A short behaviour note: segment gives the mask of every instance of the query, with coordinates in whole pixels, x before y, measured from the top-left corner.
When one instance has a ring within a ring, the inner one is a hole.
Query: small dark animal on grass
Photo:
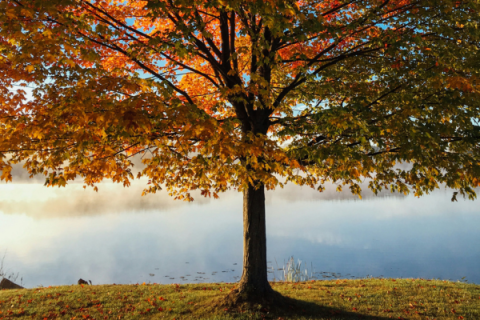
[[[92,283],[90,279],[89,282],[86,281],[82,279],[79,279],[78,282],[79,285],[84,285],[82,284],[89,285],[89,284],[92,285]]]

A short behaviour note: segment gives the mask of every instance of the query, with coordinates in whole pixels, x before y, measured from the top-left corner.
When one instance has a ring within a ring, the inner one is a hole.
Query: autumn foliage
[[[42,1],[7,0],[0,3],[0,162],[3,180],[11,180],[11,164],[22,161],[31,174],[47,174],[47,185],[63,185],[80,175],[90,187],[105,178],[128,185],[133,177],[130,157],[143,153],[145,166],[139,176],[147,176],[150,182],[145,192],[154,192],[164,187],[177,197],[191,199],[189,191],[199,189],[206,195],[217,194],[230,188],[244,189],[248,184],[262,183],[269,189],[290,181],[319,188],[328,180],[341,182],[360,194],[359,181],[369,177],[373,191],[387,187],[406,193],[410,187],[419,195],[442,183],[473,196],[473,187],[479,185],[479,36],[478,1],[351,0],[285,1],[226,0],[212,1],[173,0],[117,1],[58,0]],[[409,163],[408,169],[393,169],[398,162]]]
[[[478,0],[146,0],[2,0],[0,4],[0,158],[1,180],[11,181],[12,164],[21,163],[32,175],[45,174],[47,186],[63,186],[77,178],[83,178],[85,185],[94,187],[105,178],[128,186],[133,178],[147,177],[146,193],[166,188],[177,199],[192,200],[191,190],[200,190],[202,195],[217,197],[219,193],[233,188],[244,192],[244,257],[242,278],[237,289],[220,305],[237,306],[244,302],[284,305],[282,297],[274,292],[267,280],[266,266],[265,191],[290,182],[323,190],[328,180],[361,196],[360,182],[367,180],[374,193],[384,189],[406,193],[412,189],[417,197],[443,185],[456,190],[469,198],[475,198],[474,188],[480,185],[480,37]],[[142,157],[144,166],[136,177],[132,169],[134,156]]]

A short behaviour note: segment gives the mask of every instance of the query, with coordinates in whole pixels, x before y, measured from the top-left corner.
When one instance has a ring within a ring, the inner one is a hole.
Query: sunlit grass
[[[213,311],[208,308],[209,302],[230,292],[236,285],[223,283],[211,284],[161,285],[151,284],[130,285],[66,286],[30,289],[0,291],[0,319],[128,319],[312,319],[342,319],[362,317],[366,319],[480,319],[480,285],[437,280],[401,279],[370,279],[314,281],[295,283],[275,282],[271,284],[275,290],[298,301],[289,314],[273,314],[259,306],[258,311],[226,310]]]

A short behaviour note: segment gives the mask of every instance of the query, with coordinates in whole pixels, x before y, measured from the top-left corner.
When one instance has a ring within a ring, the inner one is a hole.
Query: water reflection
[[[128,188],[107,183],[101,185],[98,193],[75,184],[63,189],[48,189],[38,184],[0,184],[0,252],[8,248],[5,264],[12,271],[20,272],[27,287],[75,283],[80,278],[89,279],[96,283],[134,283],[149,282],[164,283],[236,281],[241,274],[242,250],[242,196],[235,192],[224,194],[218,201],[197,197],[194,203],[174,201],[164,193],[140,197],[144,182],[139,182]],[[480,276],[476,272],[480,258],[480,217],[476,203],[459,199],[459,203],[450,203],[451,191],[441,190],[421,199],[383,193],[379,198],[365,192],[364,200],[358,200],[347,192],[337,193],[330,187],[323,195],[307,188],[290,186],[267,194],[267,240],[269,266],[276,272],[269,274],[278,278],[282,273],[278,269],[291,254],[313,265],[318,278],[359,276],[414,277],[456,279],[466,276],[469,281],[480,283]]]

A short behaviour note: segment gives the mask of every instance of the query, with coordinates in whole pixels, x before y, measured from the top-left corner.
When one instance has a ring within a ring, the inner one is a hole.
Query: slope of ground
[[[235,288],[235,284],[218,283],[175,285],[144,284],[128,285],[109,285],[83,286],[79,285],[0,291],[0,319],[177,319],[357,319],[470,319],[475,320],[480,319],[480,285],[436,280],[408,279],[364,279],[360,280],[337,280],[294,283],[274,282],[271,286],[283,295],[289,297],[292,304],[285,306],[279,310],[267,310],[259,304],[255,310],[243,310],[213,309],[209,306]]]

